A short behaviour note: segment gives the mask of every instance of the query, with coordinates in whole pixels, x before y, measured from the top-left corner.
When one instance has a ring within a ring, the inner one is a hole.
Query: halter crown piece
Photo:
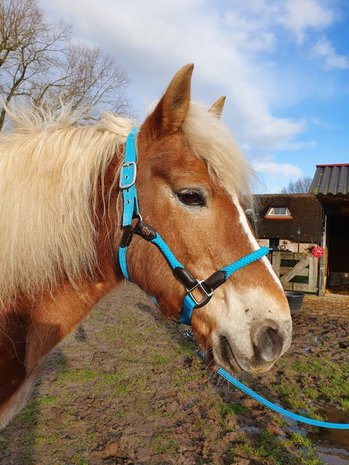
[[[136,144],[137,128],[133,128],[129,134],[126,141],[124,162],[121,169],[119,186],[122,191],[123,201],[122,229],[123,233],[118,252],[119,265],[124,276],[127,280],[131,281],[127,265],[127,251],[134,233],[152,243],[157,247],[165,258],[175,277],[186,288],[179,322],[190,326],[193,310],[207,304],[211,298],[215,289],[224,283],[233,273],[258,260],[270,252],[268,247],[263,247],[218,270],[205,280],[198,280],[179,262],[167,244],[155,229],[143,222],[140,212],[136,187],[137,167],[137,153]],[[134,219],[138,220],[134,228],[132,224]]]

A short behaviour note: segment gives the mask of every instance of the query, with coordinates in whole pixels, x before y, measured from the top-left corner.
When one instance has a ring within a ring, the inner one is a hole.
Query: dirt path
[[[201,464],[280,465],[316,465],[322,463],[318,456],[319,448],[306,432],[286,425],[282,419],[270,413],[238,392],[210,377],[206,369],[195,354],[193,346],[177,333],[175,326],[161,317],[142,293],[131,285],[117,294],[113,292],[96,308],[75,334],[66,339],[49,358],[44,373],[28,406],[0,435],[0,465],[107,465],[128,464],[197,465]],[[259,379],[242,376],[252,386],[293,408],[319,413],[313,405],[321,406],[323,401],[335,408],[342,402],[341,408],[349,413],[349,374],[340,368],[349,366],[349,296],[327,296],[320,299],[312,297],[306,299],[304,312],[294,318],[294,342],[291,350],[270,374]],[[334,388],[328,392],[322,388],[329,375],[335,379]],[[345,447],[345,436],[339,447]],[[335,317],[328,315],[329,309]]]

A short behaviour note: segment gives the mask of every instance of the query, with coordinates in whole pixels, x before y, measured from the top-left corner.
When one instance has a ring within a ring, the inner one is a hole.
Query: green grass
[[[161,366],[166,365],[171,361],[171,357],[169,355],[165,355],[157,353],[151,353],[147,356],[146,360],[150,365],[155,366]]]
[[[199,381],[203,379],[203,378],[207,376],[207,372],[203,370],[199,371],[195,370],[186,370],[178,369],[174,372],[173,377],[173,385],[176,387],[187,385],[192,382]]]
[[[55,433],[51,433],[46,436],[41,436],[37,435],[35,439],[35,445],[39,446],[42,445],[51,445],[55,443],[59,438],[59,436]]]
[[[57,380],[58,383],[62,384],[71,382],[76,384],[83,383],[89,383],[93,382],[96,392],[100,393],[107,389],[110,389],[110,395],[125,394],[135,390],[141,381],[140,377],[136,379],[124,374],[126,373],[123,369],[115,373],[104,373],[89,368],[75,369],[69,369],[59,374]],[[54,402],[54,398],[50,399],[47,399],[47,402]]]
[[[63,382],[69,381],[76,382],[88,382],[97,380],[99,376],[100,375],[98,371],[86,368],[81,368],[83,369],[69,369],[66,371],[61,372],[58,376],[58,381]]]
[[[165,435],[161,433],[156,435],[155,435],[151,442],[151,446],[155,453],[160,455],[161,454],[172,452],[173,453],[177,452],[177,451],[179,447],[178,442],[174,440],[165,436]]]
[[[119,371],[115,373],[110,372],[108,373],[103,373],[99,379],[97,385],[104,387],[105,386],[111,385],[111,386],[118,383],[122,380],[125,379],[125,374],[121,371]]]
[[[348,398],[346,399],[341,399],[340,402],[340,409],[344,411],[349,411],[349,400]]]
[[[107,326],[103,329],[103,333],[107,340],[112,342],[113,341],[117,340],[120,334],[120,329],[114,326]]]
[[[238,415],[246,411],[248,409],[241,404],[229,404],[224,403],[220,404],[220,414],[223,419],[230,415]]]
[[[55,405],[56,404],[60,401],[60,398],[57,396],[56,395],[52,396],[48,395],[45,395],[37,399],[40,407],[43,408],[47,407],[48,408]]]
[[[272,383],[272,388],[278,395],[281,401],[286,403],[290,408],[298,410],[306,410],[321,419],[316,410],[316,405],[322,402],[344,410],[349,409],[349,366],[345,364],[340,364],[323,356],[321,357],[314,355],[308,354],[299,358],[287,367],[287,376],[283,375],[278,378],[277,382]]]
[[[232,450],[233,457],[244,457],[249,459],[262,460],[264,464],[273,465],[298,465],[302,462],[302,465],[324,465],[313,446],[310,440],[297,433],[293,433],[287,438],[281,438],[268,431],[261,431],[254,441],[248,442],[246,438],[243,438],[241,443],[236,445]]]
[[[298,455],[300,456],[303,465],[324,465],[324,463],[321,459],[318,453],[313,445],[311,440],[303,436],[299,433],[292,432],[288,441],[288,443],[291,450],[295,448],[299,449]]]
[[[80,454],[77,454],[72,457],[72,465],[88,465],[88,461],[83,458]]]
[[[39,413],[40,402],[39,399],[35,398],[28,402],[28,403],[23,410],[19,413],[18,418],[25,423],[28,427],[32,425],[32,427],[36,423]]]
[[[258,457],[266,459],[272,464],[279,465],[292,465],[297,463],[296,459],[290,456],[288,451],[284,442],[281,438],[275,436],[271,433],[267,431],[263,431],[259,436],[255,448],[257,456]]]
[[[191,356],[195,355],[195,345],[191,342],[188,340],[183,340],[178,346],[178,354],[180,355],[184,355]]]
[[[113,395],[118,394],[126,394],[136,389],[135,379],[130,378],[123,369],[115,373],[100,373],[96,382],[95,388],[97,392],[104,392],[108,387]]]

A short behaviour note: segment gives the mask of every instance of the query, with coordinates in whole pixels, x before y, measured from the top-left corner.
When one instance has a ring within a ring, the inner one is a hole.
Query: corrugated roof
[[[330,165],[317,165],[315,174],[309,191],[317,195],[321,194],[324,195],[349,195],[349,164],[332,164]]]

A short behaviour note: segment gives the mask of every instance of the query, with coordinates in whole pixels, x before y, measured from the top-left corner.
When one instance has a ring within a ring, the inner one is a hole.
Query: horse
[[[186,65],[176,73],[160,100],[141,125],[136,136],[137,165],[123,162],[127,137],[135,125],[133,120],[107,112],[92,123],[81,123],[81,113],[64,107],[57,111],[22,107],[9,111],[13,127],[0,135],[0,379],[0,425],[4,427],[24,405],[48,353],[69,333],[73,330],[103,296],[126,279],[118,255],[118,245],[127,239],[127,270],[133,282],[155,299],[162,313],[169,318],[178,320],[184,296],[192,291],[182,286],[195,275],[202,279],[224,265],[260,249],[245,216],[242,200],[248,197],[251,170],[230,133],[219,118],[225,100],[221,97],[210,109],[190,99],[193,65]],[[267,258],[263,257],[239,270],[192,312],[191,326],[197,344],[210,355],[212,364],[234,371],[242,370],[252,373],[262,373],[268,370],[290,345],[292,329],[289,307],[283,290]],[[168,265],[164,252],[143,239],[150,230],[143,226],[143,235],[129,235],[137,216],[132,213],[132,224],[125,228],[122,223],[124,186],[118,180],[130,168],[131,184],[137,184],[137,207],[144,221],[160,232],[173,256],[186,266],[187,274],[179,279]],[[194,279],[200,291],[206,293],[202,281]]]

